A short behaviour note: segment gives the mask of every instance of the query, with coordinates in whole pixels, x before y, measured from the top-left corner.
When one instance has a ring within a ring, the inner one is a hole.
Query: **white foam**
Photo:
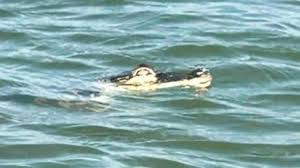
[[[124,89],[117,87],[115,84],[98,80],[100,81],[94,82],[92,85],[98,90],[100,94],[99,95],[95,95],[95,94],[90,95],[90,100],[93,101],[103,103],[110,104],[112,102],[114,95],[115,95]]]

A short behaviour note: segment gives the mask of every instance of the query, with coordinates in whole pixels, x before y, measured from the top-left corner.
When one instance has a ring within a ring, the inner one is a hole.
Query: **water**
[[[176,167],[235,168],[247,167],[260,168],[300,167],[300,18],[300,0],[237,1],[229,2],[218,0],[214,1],[178,0],[174,1],[88,0],[57,0],[47,1],[25,0],[0,0],[0,160],[0,168],[45,168],[132,167],[172,168]],[[203,65],[210,69],[214,78],[213,85],[207,92],[199,92],[190,88],[176,88],[147,92],[129,92],[117,90],[105,83],[97,82],[101,78],[116,74],[133,68],[140,63],[150,64],[162,71],[175,71],[189,69],[197,65]]]

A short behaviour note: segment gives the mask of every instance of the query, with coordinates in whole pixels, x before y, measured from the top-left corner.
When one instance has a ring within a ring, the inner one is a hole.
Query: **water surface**
[[[300,1],[296,0],[237,1],[231,2],[219,0],[212,1],[180,0],[173,1],[89,0],[56,0],[48,1],[26,0],[0,0],[0,153],[0,168],[46,168],[131,167],[159,167],[170,168],[179,167],[232,168],[249,167],[266,168],[299,167],[300,159],[300,26]],[[97,80],[132,68],[141,63],[147,63],[162,71],[177,71],[189,69],[201,65],[210,69],[214,78],[213,85],[207,92],[199,93],[190,88],[177,88],[146,92],[121,92]]]

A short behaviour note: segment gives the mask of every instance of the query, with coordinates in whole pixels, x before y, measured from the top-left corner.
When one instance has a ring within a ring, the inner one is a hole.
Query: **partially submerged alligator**
[[[206,88],[211,85],[212,77],[208,70],[204,68],[198,68],[191,71],[185,73],[183,72],[168,72],[164,73],[155,71],[151,66],[145,64],[141,64],[136,68],[131,71],[122,73],[122,74],[115,76],[109,78],[110,81],[117,84],[119,86],[127,89],[136,90],[144,90],[174,87],[179,86],[189,86],[199,88]]]

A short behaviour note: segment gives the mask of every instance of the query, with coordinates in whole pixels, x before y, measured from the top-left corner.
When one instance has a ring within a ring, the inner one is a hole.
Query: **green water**
[[[144,1],[122,0],[54,0],[48,1],[26,0],[0,0],[0,168],[99,168],[103,167],[124,168],[179,168],[183,167],[194,168],[271,168],[300,167],[300,8],[300,0],[251,0],[221,1],[188,0],[160,1],[156,0]],[[196,66],[204,66],[210,70],[214,78],[212,87],[206,92],[199,92],[190,88],[180,88],[164,89],[151,92],[129,92],[119,91],[98,80],[133,68],[140,63],[147,63],[162,71],[177,71],[190,69]]]

